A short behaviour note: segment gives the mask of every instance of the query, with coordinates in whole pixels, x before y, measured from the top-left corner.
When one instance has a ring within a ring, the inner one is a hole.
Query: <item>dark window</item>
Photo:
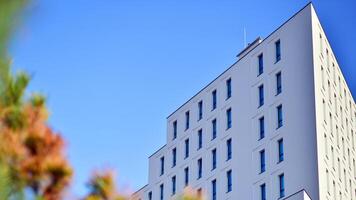
[[[285,195],[285,191],[284,178],[284,174],[280,174],[282,175],[279,175],[279,184],[280,198],[283,198]]]
[[[283,126],[283,116],[282,109],[282,105],[279,105],[277,108],[277,128],[279,128]]]
[[[216,138],[217,134],[217,120],[215,119],[213,120],[212,121],[212,140]]]
[[[189,182],[189,169],[187,166],[184,170],[185,177],[184,181],[185,180],[184,182],[185,186],[188,186]]]
[[[278,144],[279,158],[279,162],[282,162],[284,159],[284,150],[283,143],[283,139],[279,139],[281,140],[278,140]]]
[[[202,188],[199,188],[197,191],[197,195],[198,199],[202,199]]]
[[[148,200],[152,200],[152,193],[151,190],[148,194]]]
[[[231,82],[231,78],[226,81],[227,93],[227,98],[228,100],[231,96],[232,90]]]
[[[258,87],[259,95],[259,106],[260,108],[263,104],[264,106],[264,87],[265,86],[261,85]]]
[[[226,143],[227,145],[227,160],[230,160],[232,157],[232,139],[230,139],[232,138],[228,139]]]
[[[264,117],[261,117],[259,120],[259,139],[263,139],[265,136],[265,128],[264,121]]]
[[[212,182],[212,198],[210,199],[214,200],[218,199],[216,197],[217,190],[216,185],[216,180],[215,178]]]
[[[276,91],[277,95],[281,93],[282,91],[282,85],[281,72],[280,72],[276,74],[276,88],[277,86]]]
[[[198,149],[201,149],[202,147],[203,139],[202,136],[203,138],[202,134],[202,130],[201,128],[198,132]]]
[[[217,105],[217,90],[214,90],[212,93],[212,110],[216,109]]]
[[[176,139],[177,135],[177,121],[174,121],[173,124],[173,139]]]
[[[260,54],[258,57],[258,75],[261,75],[263,72],[263,54]]]
[[[176,176],[173,176],[172,179],[172,195],[175,195],[176,193]]]
[[[185,128],[186,130],[189,129],[190,121],[190,114],[188,110],[185,114],[186,122]]]
[[[198,120],[201,120],[203,117],[203,101],[200,101],[198,104]]]
[[[281,61],[281,44],[279,39],[276,43],[275,41],[276,53],[276,61],[277,63],[280,59]]]
[[[215,148],[214,150],[213,148],[212,153],[212,170],[216,169],[217,163],[217,154],[215,153],[217,153]]]
[[[172,148],[172,167],[175,167],[176,165],[176,157],[177,151],[175,147],[173,150]]]
[[[231,128],[232,126],[232,112],[230,107],[226,112],[227,124],[227,129]]]
[[[162,183],[160,186],[160,200],[163,200],[164,198],[164,186]]]
[[[185,142],[185,158],[188,158],[189,156],[189,139],[186,139]]]
[[[232,190],[232,170],[228,170],[230,171],[227,171],[227,192],[233,191]]]
[[[200,160],[199,158],[197,162],[198,168],[198,177],[196,178],[200,179],[202,176],[202,158],[200,158]]]
[[[266,200],[266,186],[267,185],[263,184],[260,186],[261,194],[261,200]]]
[[[160,160],[160,165],[161,163],[160,168],[160,175],[163,175],[164,173],[164,157],[161,157]]]
[[[266,168],[265,163],[265,150],[261,150],[260,153],[260,173],[261,173],[265,172]]]

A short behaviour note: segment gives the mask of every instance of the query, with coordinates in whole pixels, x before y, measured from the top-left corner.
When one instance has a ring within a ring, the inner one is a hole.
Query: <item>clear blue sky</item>
[[[308,0],[280,1],[272,0],[268,1],[188,0],[173,1],[161,0],[144,1],[132,0],[37,0],[30,6],[27,17],[18,31],[11,45],[11,55],[13,56],[15,69],[23,69],[34,75],[29,89],[43,92],[48,96],[49,106],[52,114],[50,120],[51,125],[63,134],[68,143],[68,154],[75,171],[72,192],[81,196],[86,192],[84,184],[93,169],[108,166],[117,169],[120,186],[128,185],[135,190],[147,183],[148,163],[148,156],[166,143],[166,117],[234,62],[236,54],[243,48],[243,28],[247,28],[247,40],[251,41],[258,36],[265,37],[306,4]],[[317,0],[314,4],[341,67],[354,96],[356,92],[356,25],[356,4],[355,0],[343,1],[333,1]]]

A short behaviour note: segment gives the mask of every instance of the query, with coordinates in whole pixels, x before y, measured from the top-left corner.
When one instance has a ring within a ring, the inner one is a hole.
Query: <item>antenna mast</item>
[[[244,48],[246,48],[246,28],[244,26]]]

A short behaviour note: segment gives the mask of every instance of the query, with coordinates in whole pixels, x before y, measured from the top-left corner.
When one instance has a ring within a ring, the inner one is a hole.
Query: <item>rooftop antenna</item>
[[[244,26],[244,48],[246,48],[246,28]]]

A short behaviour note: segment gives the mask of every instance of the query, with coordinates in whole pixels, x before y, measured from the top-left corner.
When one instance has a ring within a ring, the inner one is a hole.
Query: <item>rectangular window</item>
[[[319,40],[320,44],[320,52],[322,56],[323,53],[323,41],[321,33],[319,36],[320,42]]]
[[[227,95],[227,99],[229,99],[230,98],[232,93],[231,78],[226,81]]]
[[[160,200],[163,200],[164,198],[164,186],[162,183],[160,186]]]
[[[177,121],[174,121],[173,124],[173,139],[176,139],[177,135]]]
[[[216,169],[217,163],[217,154],[215,153],[217,153],[215,148],[214,150],[213,148],[212,153],[212,170]]]
[[[172,148],[172,167],[175,167],[176,165],[176,157],[177,151],[175,147],[173,150]]]
[[[261,196],[261,200],[266,200],[266,184],[261,184],[263,185],[260,185]]]
[[[277,108],[277,128],[279,128],[283,126],[283,116],[282,109],[282,105],[279,105]]]
[[[228,170],[230,171],[227,171],[227,192],[231,192],[232,190],[232,170]]]
[[[284,174],[280,174],[282,175],[279,175],[279,188],[280,198],[283,198],[285,195],[285,189],[284,178]]]
[[[260,140],[264,138],[265,136],[265,128],[264,121],[264,117],[261,117],[259,120],[259,138]]]
[[[280,94],[282,91],[282,85],[281,72],[278,72],[276,75],[276,95]]]
[[[198,188],[200,189],[197,189],[197,197],[199,200],[202,199],[202,188]]]
[[[152,193],[151,190],[148,194],[148,200],[152,200]]]
[[[276,62],[280,61],[281,59],[281,44],[279,39],[276,43],[275,41],[276,55]]]
[[[227,160],[230,160],[232,157],[232,139],[230,139],[232,138],[228,139],[226,143],[227,147]]]
[[[217,105],[217,90],[214,90],[212,93],[212,110],[216,109]]]
[[[185,180],[184,182],[185,186],[188,186],[189,182],[189,169],[187,166],[184,170],[185,177],[184,181]]]
[[[264,87],[265,86],[261,85],[258,87],[259,95],[259,107],[261,107],[264,103]]]
[[[202,158],[200,158],[200,160],[199,158],[197,162],[198,168],[198,174],[197,179],[200,179],[202,176]]]
[[[214,200],[218,199],[216,198],[217,194],[216,195],[217,191],[216,184],[216,180],[215,178],[212,182],[212,198],[210,199]]]
[[[227,124],[227,129],[230,129],[232,126],[232,112],[230,107],[226,112]]]
[[[260,173],[261,173],[265,172],[266,168],[265,163],[265,150],[261,150],[260,153]]]
[[[164,157],[161,157],[160,160],[160,175],[163,175],[164,173]]]
[[[260,54],[258,57],[258,75],[261,75],[263,72],[263,54]]]
[[[198,132],[198,149],[197,147],[198,150],[202,148],[203,139],[202,136],[203,138],[202,134],[202,130],[201,128]]]
[[[212,140],[216,138],[217,136],[217,120],[215,119],[213,120],[212,121]]]
[[[284,159],[284,152],[283,139],[279,139],[281,140],[278,140],[278,149],[279,155],[278,153],[279,157],[278,158],[279,162],[282,162]]]
[[[185,158],[188,158],[189,156],[189,139],[186,139],[185,142]]]
[[[198,104],[198,120],[201,120],[203,117],[203,101],[200,101]]]
[[[185,118],[186,122],[185,127],[186,130],[189,129],[190,123],[190,114],[188,110],[185,114]]]
[[[172,179],[172,195],[175,195],[176,193],[176,176],[173,176]]]

